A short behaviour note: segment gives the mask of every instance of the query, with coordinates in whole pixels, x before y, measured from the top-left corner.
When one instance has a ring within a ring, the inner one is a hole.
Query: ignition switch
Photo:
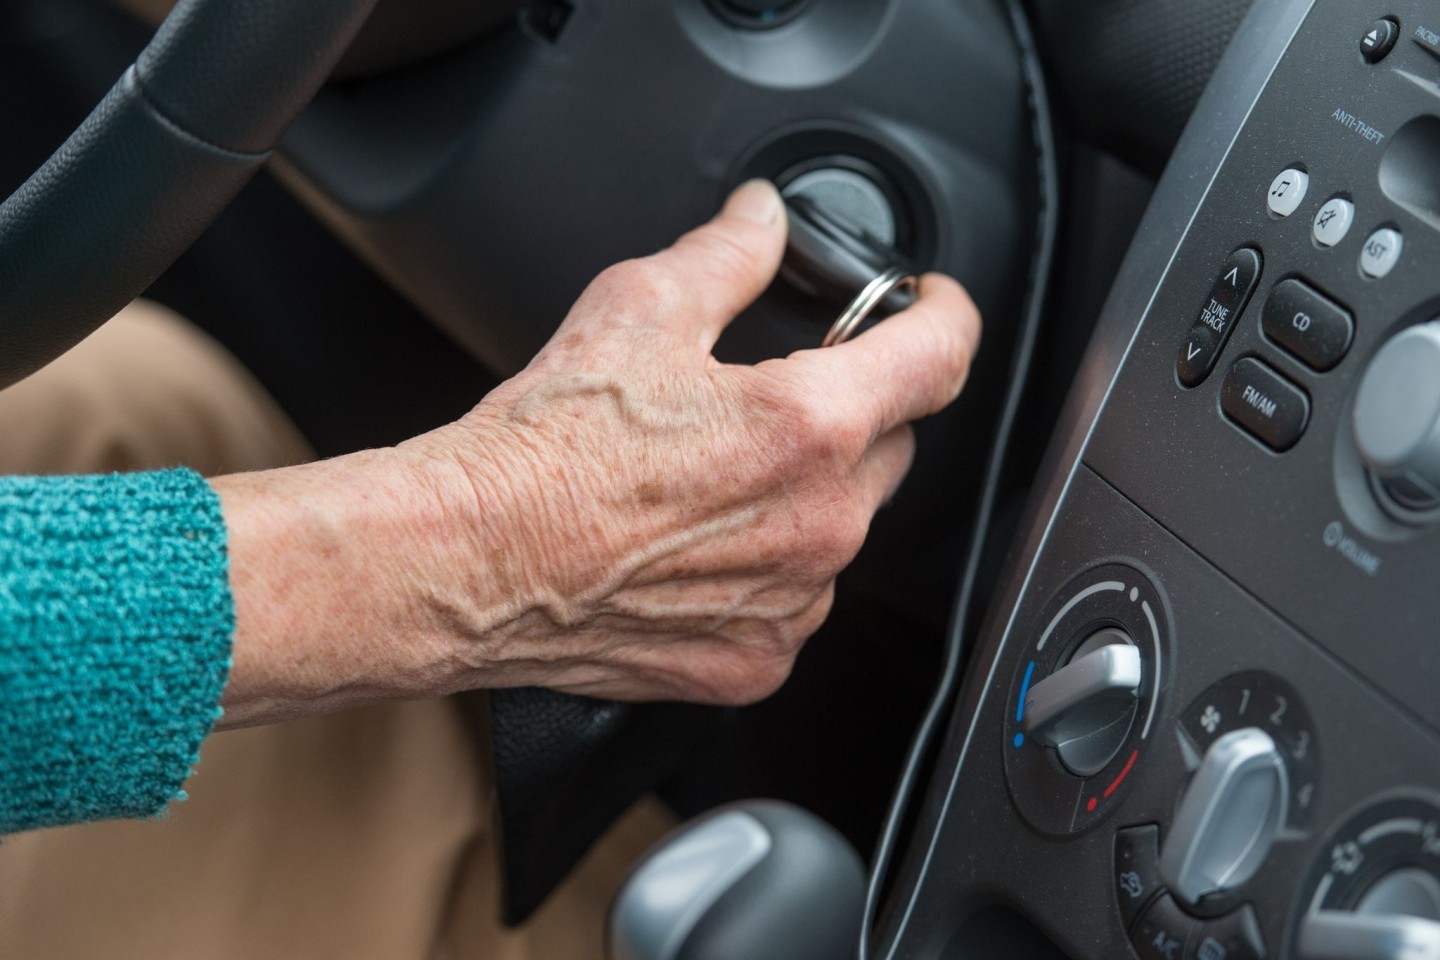
[[[872,179],[851,169],[836,166],[813,169],[792,179],[783,189],[789,222],[789,239],[781,274],[796,289],[841,307],[850,303],[878,277],[893,269],[906,276],[917,272],[899,248],[906,227],[887,193]],[[892,289],[878,304],[882,313],[895,313],[914,303],[914,290],[903,286]]]

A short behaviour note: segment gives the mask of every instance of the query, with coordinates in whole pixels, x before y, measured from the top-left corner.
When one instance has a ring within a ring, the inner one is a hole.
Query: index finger
[[[869,419],[876,437],[901,424],[938,412],[954,400],[963,387],[980,340],[980,314],[965,289],[949,277],[933,273],[922,276],[915,304],[845,343],[792,355],[790,360],[804,365],[806,375],[820,381],[814,386],[829,391],[837,401],[854,406],[853,414]]]

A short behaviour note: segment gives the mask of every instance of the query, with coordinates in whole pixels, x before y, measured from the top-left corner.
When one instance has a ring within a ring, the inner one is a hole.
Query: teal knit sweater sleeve
[[[91,477],[0,478],[0,833],[107,818],[155,816],[182,793],[181,786],[198,759],[199,745],[219,715],[219,701],[228,673],[234,614],[228,583],[225,531],[217,495],[200,476],[187,470]]]

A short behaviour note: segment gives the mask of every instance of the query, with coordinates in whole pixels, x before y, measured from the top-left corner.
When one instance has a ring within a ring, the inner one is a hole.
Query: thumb
[[[736,188],[714,220],[682,236],[674,245],[651,259],[690,288],[688,300],[694,305],[697,314],[692,321],[702,326],[711,346],[731,320],[762,294],[774,279],[784,253],[787,233],[783,201],[775,187],[766,180],[752,180]]]

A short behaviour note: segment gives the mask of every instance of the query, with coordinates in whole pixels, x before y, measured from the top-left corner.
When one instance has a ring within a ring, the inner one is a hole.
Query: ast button
[[[1353,318],[1347,311],[1298,279],[1288,279],[1276,286],[1265,303],[1262,316],[1262,327],[1268,337],[1318,371],[1329,371],[1344,357],[1352,342],[1354,330]]]
[[[1115,860],[1114,865],[1117,899],[1123,924],[1128,929],[1135,919],[1160,889],[1161,884],[1158,873],[1158,827],[1153,825],[1125,829],[1118,832],[1115,843]]]
[[[1189,960],[1194,955],[1187,948],[1199,927],[1199,923],[1180,910],[1173,898],[1168,894],[1163,894],[1141,917],[1131,935],[1132,944],[1142,960]]]
[[[1245,357],[1236,362],[1225,379],[1221,393],[1221,405],[1226,415],[1248,432],[1277,452],[1288,450],[1299,440],[1308,422],[1310,404],[1307,395],[1257,359]]]
[[[1403,248],[1403,236],[1398,230],[1391,228],[1381,228],[1373,232],[1364,244],[1360,257],[1360,267],[1363,274],[1371,279],[1382,279],[1390,273],[1399,261]]]
[[[1188,334],[1181,343],[1177,358],[1177,376],[1185,387],[1194,387],[1204,381],[1214,367],[1237,320],[1247,304],[1258,282],[1262,267],[1261,256],[1252,248],[1240,248],[1227,258],[1202,305]]]

